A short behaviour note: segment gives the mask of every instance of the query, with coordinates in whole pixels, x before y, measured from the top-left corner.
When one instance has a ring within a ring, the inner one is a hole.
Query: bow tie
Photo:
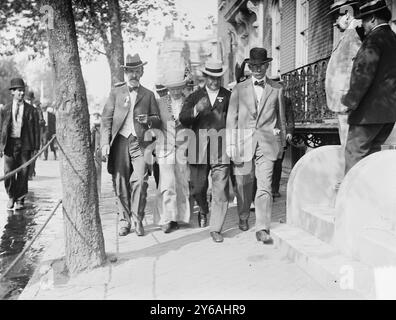
[[[136,91],[137,92],[139,87],[134,87],[128,86],[129,92]]]
[[[263,80],[259,81],[255,81],[254,84],[256,86],[260,86],[264,88],[265,84],[265,81]]]

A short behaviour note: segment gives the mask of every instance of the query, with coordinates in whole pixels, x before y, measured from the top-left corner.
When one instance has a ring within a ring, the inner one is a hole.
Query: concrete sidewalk
[[[116,232],[115,200],[110,177],[103,167],[102,180],[102,196],[100,204],[100,210],[107,254],[109,258],[117,257],[117,261],[70,278],[65,274],[63,259],[64,254],[63,225],[57,226],[59,231],[52,246],[45,251],[40,265],[19,299],[148,299],[181,299],[185,300],[200,299],[343,299],[355,298],[345,292],[322,287],[295,264],[287,260],[281,252],[273,246],[266,246],[256,241],[254,228],[242,233],[238,228],[238,219],[235,205],[231,203],[224,228],[224,243],[213,243],[209,235],[209,228],[202,229],[197,227],[197,216],[195,212],[191,218],[191,224],[182,225],[180,229],[169,234],[164,234],[158,226],[153,224],[154,182],[150,176],[145,224],[146,235],[138,238],[134,232],[118,239]],[[285,208],[286,178],[283,176],[281,189],[282,197],[274,202],[273,222],[278,222],[285,217]],[[254,227],[254,212],[250,218],[250,226]]]

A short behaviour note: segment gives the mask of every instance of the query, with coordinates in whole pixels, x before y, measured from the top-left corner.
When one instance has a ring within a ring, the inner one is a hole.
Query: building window
[[[273,60],[271,64],[271,74],[273,77],[280,76],[280,61],[281,31],[281,0],[276,0],[278,1],[273,1],[272,6],[272,51],[272,56]]]
[[[308,41],[309,19],[309,0],[296,0],[296,68],[306,65],[308,62]]]

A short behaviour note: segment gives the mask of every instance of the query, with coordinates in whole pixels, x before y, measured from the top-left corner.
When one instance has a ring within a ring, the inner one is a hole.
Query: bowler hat
[[[358,19],[362,19],[363,17],[379,11],[386,9],[390,10],[389,9],[386,2],[383,0],[374,0],[367,3],[360,7],[360,12],[357,17]]]
[[[227,70],[227,67],[222,65],[222,63],[220,60],[214,59],[210,59],[205,62],[205,66],[202,70],[201,68],[201,72],[207,75],[215,77],[220,77],[224,75]]]
[[[15,78],[11,80],[11,84],[10,85],[9,90],[11,90],[19,88],[25,88],[25,84],[22,78]]]
[[[126,57],[125,65],[122,65],[123,68],[128,69],[139,68],[137,67],[143,66],[147,64],[147,62],[142,62],[140,58],[139,54],[132,55],[128,54]]]
[[[267,57],[267,50],[263,48],[255,47],[250,50],[249,57],[248,59],[245,59],[246,63],[250,64],[251,65],[257,65],[264,64],[264,63],[272,61],[273,59],[269,57]]]
[[[353,0],[342,0],[336,2],[330,6],[330,11],[326,14],[328,15],[338,12],[342,9],[346,10],[348,6],[358,5],[359,3],[359,1]],[[354,15],[358,14],[356,13],[356,11]]]

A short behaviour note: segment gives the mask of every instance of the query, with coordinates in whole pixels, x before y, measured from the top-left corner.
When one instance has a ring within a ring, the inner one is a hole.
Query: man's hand
[[[102,161],[106,162],[108,158],[110,150],[110,145],[103,145],[101,150],[102,154]]]
[[[3,156],[3,152],[1,150],[0,152],[0,158],[4,157]]]
[[[280,134],[281,130],[277,128],[274,128],[273,131],[274,136],[278,136]]]
[[[228,147],[227,145],[226,151],[227,155],[232,159],[235,160],[237,157],[237,147],[234,145],[229,145]]]
[[[195,110],[199,113],[205,111],[205,110],[210,108],[210,106],[209,99],[205,96],[201,98],[195,106]]]
[[[286,141],[290,143],[292,140],[292,134],[288,133],[286,136]]]

